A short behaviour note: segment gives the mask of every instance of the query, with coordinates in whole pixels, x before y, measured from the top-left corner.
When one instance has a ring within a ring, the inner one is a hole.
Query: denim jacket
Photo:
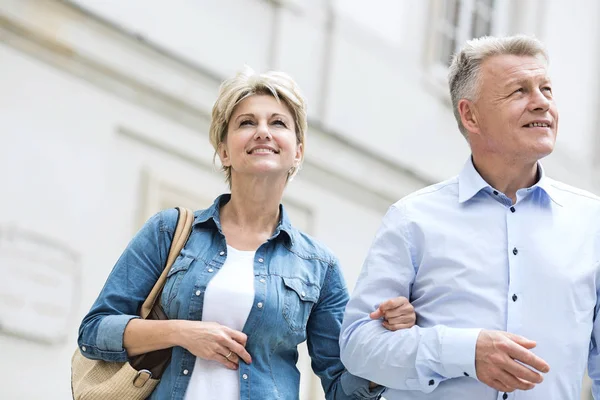
[[[246,348],[252,357],[252,364],[239,361],[240,399],[298,399],[300,373],[296,367],[298,344],[307,339],[313,370],[320,377],[327,399],[379,399],[384,388],[368,391],[368,381],[348,374],[341,361],[338,341],[344,309],[348,300],[348,294],[338,262],[334,255],[318,242],[292,227],[284,209],[280,205],[280,221],[272,237],[257,249],[254,261],[255,300],[243,329],[248,338]],[[80,350],[87,358],[118,362],[127,361],[128,357],[123,345],[123,336],[126,325],[136,314],[162,271],[169,249],[177,218],[177,210],[169,209],[154,215],[134,237],[117,262],[93,306],[81,323],[78,341]],[[195,212],[192,232],[185,247],[171,268],[161,298],[162,306],[170,319],[202,320],[204,293],[211,279],[219,272],[227,256],[227,249],[219,218],[219,208],[229,200],[230,195],[221,195],[209,209]],[[150,399],[183,399],[194,366],[195,356],[182,347],[173,347],[171,362]]]

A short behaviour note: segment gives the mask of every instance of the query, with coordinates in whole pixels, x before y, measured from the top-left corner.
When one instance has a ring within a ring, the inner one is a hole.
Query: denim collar
[[[218,230],[222,235],[222,230],[220,218],[220,208],[229,201],[231,197],[230,193],[219,195],[210,207],[204,210],[199,210],[194,213],[195,217],[193,224],[193,226],[200,224],[203,225],[211,222]],[[280,211],[280,217],[279,222],[273,234],[269,240],[279,237],[282,232],[287,239],[289,244],[293,246],[294,242],[294,230],[291,224],[289,217],[282,204],[279,205]]]

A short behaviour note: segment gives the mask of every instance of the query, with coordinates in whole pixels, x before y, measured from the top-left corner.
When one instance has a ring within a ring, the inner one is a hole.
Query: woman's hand
[[[247,337],[244,333],[227,327],[214,322],[194,321],[187,321],[181,321],[182,325],[180,331],[180,345],[196,356],[204,359],[218,361],[229,369],[236,370],[241,359],[249,365],[252,361],[251,357],[245,348]]]
[[[370,314],[371,319],[378,319],[383,318],[383,326],[387,329],[393,331],[410,328],[415,325],[416,319],[414,308],[410,303],[406,297],[396,297],[380,304],[377,310],[376,310]]]

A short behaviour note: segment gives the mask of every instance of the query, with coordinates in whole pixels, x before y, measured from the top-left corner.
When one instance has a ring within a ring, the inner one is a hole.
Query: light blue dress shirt
[[[501,400],[578,400],[587,360],[596,400],[600,400],[600,376],[598,299],[600,259],[600,198],[548,178],[539,164],[539,182],[530,188],[518,190],[516,203],[484,182],[469,159],[459,176],[416,192],[399,201],[389,209],[369,251],[356,287],[347,306],[340,339],[342,361],[351,373],[389,387],[383,396],[390,400]],[[477,380],[475,366],[476,342],[481,329],[508,331],[536,341],[538,346],[532,351],[548,362],[551,370],[532,391],[498,392]],[[394,332],[386,330],[379,321],[371,321],[368,314],[385,300],[400,295],[408,297],[417,312],[417,326]]]

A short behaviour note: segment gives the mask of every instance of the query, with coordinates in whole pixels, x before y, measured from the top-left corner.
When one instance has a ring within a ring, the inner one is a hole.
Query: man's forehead
[[[529,79],[533,78],[538,79],[545,79],[549,81],[547,64],[544,60],[538,57],[528,56],[504,55],[497,55],[489,58],[482,63],[482,69],[485,75],[492,77],[497,84],[508,84],[514,81]]]

